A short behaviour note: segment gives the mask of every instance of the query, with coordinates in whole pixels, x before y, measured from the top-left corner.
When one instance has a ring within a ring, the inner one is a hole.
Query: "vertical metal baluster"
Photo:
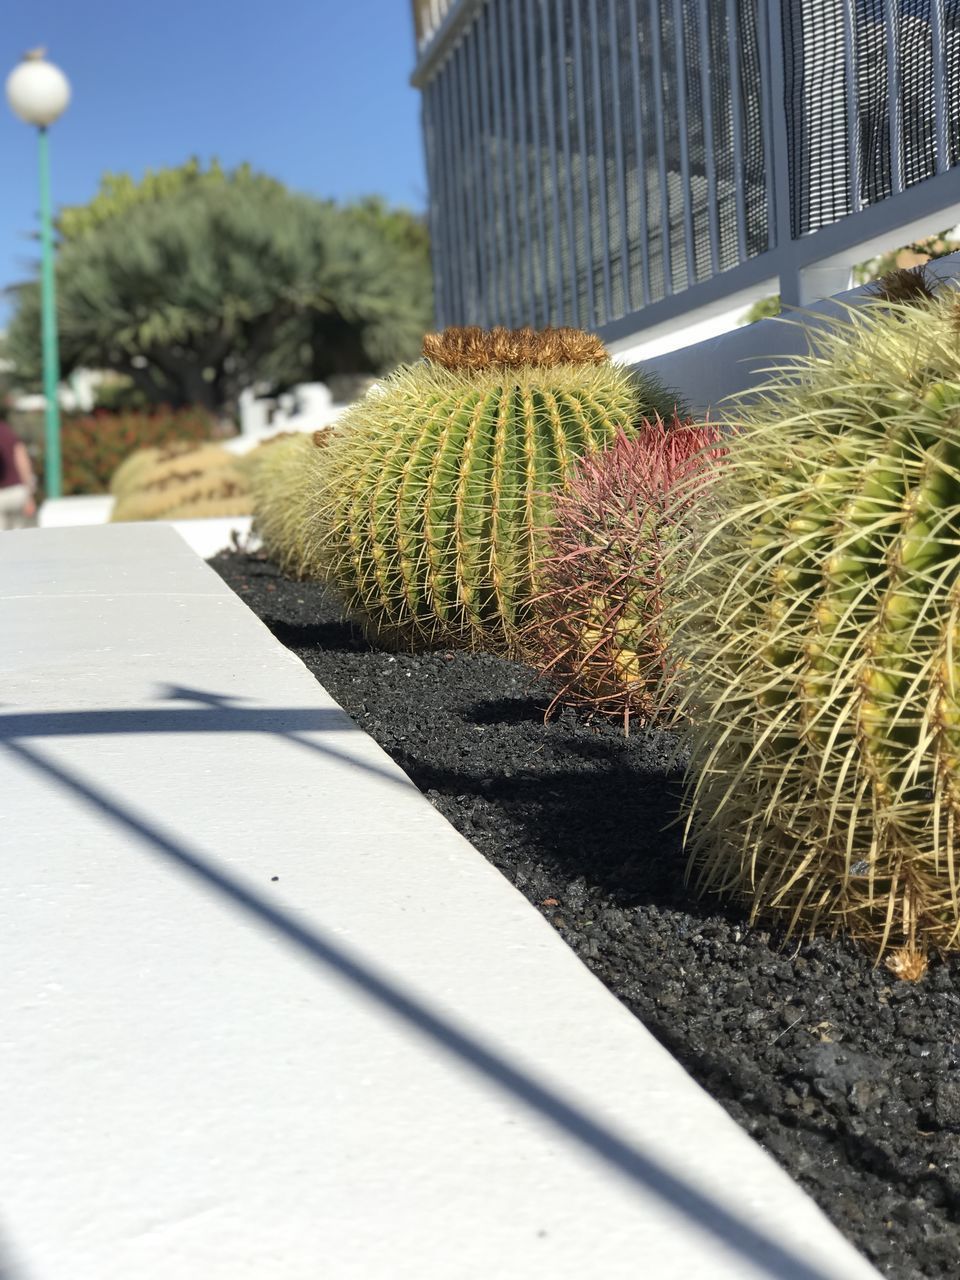
[[[505,131],[509,142],[503,154],[508,177],[507,187],[509,200],[508,231],[511,244],[508,274],[510,293],[509,317],[507,323],[512,326],[516,326],[523,305],[522,286],[518,288],[522,266],[522,251],[519,235],[519,211],[517,205],[516,178],[516,145],[513,126],[513,106],[510,77],[510,43],[507,18],[507,10],[512,0],[499,0],[498,10],[500,41],[501,77],[503,94]]]
[[[437,200],[439,188],[439,172],[437,164],[437,122],[433,102],[436,82],[432,81],[425,88],[421,96],[421,113],[423,126],[429,193],[428,214],[434,289],[434,321],[443,327],[444,304],[442,296],[443,264],[441,249],[441,232]]]
[[[443,91],[442,111],[445,122],[447,189],[447,213],[446,220],[449,231],[450,252],[448,258],[448,269],[450,289],[450,311],[447,324],[462,324],[465,312],[464,265],[462,257],[463,231],[460,213],[460,196],[458,182],[456,131],[453,86],[455,68],[452,57],[447,60],[441,72]]]
[[[461,233],[459,214],[459,194],[457,189],[456,148],[454,138],[454,117],[452,103],[452,82],[454,71],[452,60],[448,58],[442,69],[442,113],[445,123],[447,210],[446,220],[451,251],[448,260],[448,269],[450,289],[450,318],[447,323],[461,323],[463,311],[462,301],[463,293],[462,266],[459,255]]]
[[[623,296],[623,315],[635,309],[632,302],[627,239],[627,205],[621,94],[621,67],[617,18],[616,0],[608,0],[609,42],[612,63],[615,58],[615,66],[611,65],[613,131],[615,147],[614,153],[615,175],[620,216],[620,247]],[[611,315],[607,318],[620,318]]]
[[[495,138],[491,121],[490,84],[487,62],[487,44],[488,8],[483,4],[478,14],[475,32],[477,51],[477,70],[479,85],[479,123],[482,146],[483,179],[485,194],[484,218],[485,222],[484,241],[486,248],[486,275],[484,283],[485,325],[499,322],[499,294],[500,262],[495,205],[495,170],[492,160],[492,152]]]
[[[739,59],[739,27],[737,19],[737,0],[726,0],[728,64],[733,136],[734,172],[734,182],[737,222],[738,261],[746,260],[746,220],[743,163],[743,126],[741,96],[741,83]]]
[[[862,206],[860,187],[859,141],[859,126],[857,110],[857,96],[853,0],[843,0],[842,7],[846,126],[847,157],[849,174],[849,212],[859,212]]]
[[[773,152],[772,96],[771,70],[769,60],[771,49],[768,25],[768,4],[761,1],[757,6],[757,31],[761,86],[761,133],[763,150],[767,228],[767,249],[775,248],[777,241],[775,186],[775,166]]]
[[[931,52],[934,78],[935,148],[935,172],[942,173],[949,167],[949,150],[947,129],[946,80],[945,50],[943,32],[943,0],[931,0]]]
[[[662,105],[663,82],[660,13],[660,0],[650,0],[649,10],[652,44],[653,75],[655,97],[658,108],[656,115],[658,164],[661,192],[661,237],[665,296],[674,294],[668,184],[667,180],[665,132]]]
[[[552,206],[556,263],[555,307],[551,317],[553,323],[564,324],[568,318],[564,315],[563,300],[564,263],[563,253],[557,150],[555,95],[553,68],[554,47],[552,42],[550,18],[551,6],[550,0],[539,0],[543,25],[543,45],[544,51],[546,118],[549,138],[548,145],[551,166]]]
[[[536,325],[533,255],[534,250],[532,234],[528,167],[527,112],[524,97],[524,81],[522,52],[523,44],[520,17],[520,0],[511,0],[513,23],[513,64],[515,97],[518,132],[518,156],[520,163],[520,208],[522,212],[523,246],[520,271],[522,284],[522,323]]]
[[[785,307],[800,306],[801,278],[795,255],[794,228],[802,226],[802,209],[794,207],[794,186],[791,168],[791,136],[787,115],[788,60],[793,54],[793,49],[786,49],[782,10],[780,0],[769,0],[767,18],[770,88],[769,116],[772,139],[771,163],[774,177],[774,201],[776,221],[776,244],[781,303]],[[797,205],[803,200],[802,193],[797,193]]]
[[[603,315],[597,315],[595,323],[605,323],[611,319],[612,303],[610,261],[609,218],[607,199],[606,154],[604,130],[600,61],[598,19],[598,6],[601,0],[589,0],[589,36],[591,48],[591,73],[593,92],[594,137],[595,141],[599,230],[601,249],[601,274],[603,289]]]
[[[489,323],[486,296],[489,281],[486,243],[485,206],[486,168],[482,151],[482,128],[480,116],[477,58],[478,29],[475,22],[465,35],[463,47],[465,52],[467,77],[466,96],[468,116],[471,122],[473,170],[471,209],[475,240],[475,250],[473,259],[477,267],[476,321],[485,326]]]
[[[898,43],[898,25],[899,5],[898,0],[884,0],[884,17],[887,72],[888,127],[891,170],[891,194],[899,194],[904,190],[903,169],[903,133],[900,88],[900,59]]]
[[[468,81],[468,57],[465,44],[462,40],[454,53],[456,67],[455,88],[459,126],[458,137],[458,160],[462,177],[461,182],[461,199],[464,233],[462,255],[465,261],[465,275],[466,311],[464,323],[473,324],[477,322],[478,302],[477,238],[472,193],[473,182],[470,170],[470,147]]]
[[[581,31],[579,6],[581,0],[573,0],[572,8],[574,45],[573,54],[573,69],[581,175],[583,215],[584,220],[583,237],[586,261],[583,265],[583,274],[587,297],[587,315],[584,321],[588,327],[596,323],[596,313],[593,276],[594,264],[592,228],[590,208],[589,169],[587,158],[586,124]]]
[[[577,244],[572,171],[572,158],[570,132],[571,105],[568,92],[566,22],[565,0],[556,0],[557,34],[557,56],[562,78],[561,93],[558,97],[561,107],[561,127],[565,174],[565,200],[567,225],[568,275],[570,286],[570,317],[572,325],[578,328],[582,322],[579,309]]]
[[[714,144],[714,130],[711,85],[711,52],[707,0],[698,0],[698,36],[701,50],[700,59],[700,79],[703,115],[708,212],[710,235],[710,258],[712,275],[718,274],[720,270],[719,243],[719,214],[717,202],[716,160]]]
[[[470,114],[468,110],[466,91],[466,69],[467,60],[466,47],[461,43],[456,50],[457,70],[454,88],[457,98],[457,118],[460,123],[457,150],[457,162],[460,166],[461,178],[460,190],[463,213],[463,259],[466,265],[463,274],[463,302],[466,308],[463,324],[476,324],[476,221],[474,211],[474,185],[470,168]]]
[[[651,300],[649,261],[646,156],[640,82],[638,0],[628,0],[630,20],[629,33],[631,52],[631,68],[636,145],[640,235],[642,305],[648,305]]]
[[[683,201],[684,240],[686,264],[686,287],[696,283],[697,276],[692,211],[692,194],[689,158],[689,147],[686,80],[685,41],[681,0],[672,0],[674,27],[674,50],[678,107],[678,123],[680,142],[680,160]]]
[[[543,149],[540,126],[540,96],[543,89],[537,58],[536,23],[534,11],[535,0],[526,0],[525,9],[528,50],[528,85],[530,110],[532,125],[532,151],[534,158],[535,188],[541,281],[541,294],[539,298],[534,294],[535,315],[542,318],[542,323],[547,324],[550,318],[550,292],[548,282],[548,251],[545,203],[543,184]]]
[[[504,130],[501,97],[499,91],[499,67],[498,34],[496,15],[496,0],[489,0],[486,9],[489,64],[488,68],[493,121],[493,134],[496,145],[496,166],[494,178],[497,212],[494,233],[497,264],[497,298],[494,316],[497,323],[504,324],[509,322],[510,301],[509,296],[510,259],[507,247],[508,227],[506,176],[504,165]]]

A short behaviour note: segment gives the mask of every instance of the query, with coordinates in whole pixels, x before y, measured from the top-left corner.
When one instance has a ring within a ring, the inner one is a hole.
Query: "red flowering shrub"
[[[116,413],[98,411],[88,415],[67,416],[63,419],[61,433],[63,495],[94,494],[107,492],[111,475],[123,460],[137,449],[168,444],[177,440],[200,441],[212,438],[217,432],[217,422],[205,411],[198,408],[172,409],[168,407],[160,407],[147,411],[128,411]],[[42,482],[43,450],[41,441],[38,463]]]
[[[717,427],[674,420],[669,427],[657,419],[631,438],[622,433],[608,450],[581,459],[565,491],[555,501],[556,524],[548,534],[547,551],[539,570],[540,593],[534,604],[534,618],[524,638],[528,660],[560,686],[547,714],[562,702],[620,718],[628,732],[631,716],[643,723],[669,724],[676,714],[672,688],[677,673],[669,656],[663,614],[672,576],[692,535],[694,513],[708,485],[712,465],[725,454]]]

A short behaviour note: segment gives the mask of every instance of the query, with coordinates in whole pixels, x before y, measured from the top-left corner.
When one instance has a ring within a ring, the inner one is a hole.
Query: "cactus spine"
[[[317,468],[322,465],[326,445],[332,433],[329,427],[325,432],[288,434],[264,442],[251,451],[244,460],[251,487],[254,515],[254,527],[267,553],[288,573],[298,576],[307,576],[320,569],[310,558],[316,493],[318,487]]]
[[[534,593],[544,528],[551,522],[551,497],[580,455],[611,443],[618,430],[630,430],[641,412],[673,407],[673,397],[652,383],[637,380],[607,361],[597,340],[581,334],[559,340],[555,333],[461,330],[426,345],[433,359],[395,373],[340,419],[324,461],[315,552],[348,605],[385,644],[416,647],[437,644],[515,651]],[[548,364],[551,351],[566,362]]]
[[[556,498],[556,521],[549,534],[540,572],[541,591],[534,603],[534,618],[523,640],[528,659],[559,686],[547,714],[560,702],[621,719],[628,733],[632,717],[642,725],[667,726],[676,720],[678,667],[669,654],[664,604],[698,527],[709,518],[706,504],[713,467],[724,456],[718,428],[673,420],[668,428],[660,419],[644,424],[634,438],[621,433],[608,450],[580,459],[564,492]]]
[[[956,294],[911,305],[876,301],[854,311],[743,415],[718,482],[718,496],[729,513],[695,556],[677,590],[685,604],[680,635],[700,727],[693,753],[690,825],[692,853],[704,886],[747,893],[757,910],[782,912],[791,927],[843,926],[881,952],[900,942],[892,967],[917,976],[928,947],[955,949],[960,937],[960,868],[956,847],[960,800],[960,334]]]

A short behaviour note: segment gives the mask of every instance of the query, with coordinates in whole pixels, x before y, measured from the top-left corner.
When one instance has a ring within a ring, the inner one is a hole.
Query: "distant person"
[[[0,531],[25,527],[35,514],[36,504],[34,499],[35,481],[33,469],[25,446],[8,423],[0,419]]]

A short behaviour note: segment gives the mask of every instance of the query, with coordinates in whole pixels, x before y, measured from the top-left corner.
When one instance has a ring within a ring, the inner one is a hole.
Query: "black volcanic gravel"
[[[338,605],[317,585],[288,581],[264,558],[239,552],[220,555],[210,563],[283,643],[297,654],[356,722],[384,747],[443,814],[550,920],[567,943],[749,1133],[767,1148],[884,1275],[903,1280],[956,1280],[960,1273],[960,962],[935,963],[919,985],[898,982],[844,940],[789,944],[761,929],[750,929],[737,909],[694,898],[683,888],[678,829],[662,830],[677,814],[682,765],[677,741],[664,736],[624,738],[617,727],[586,723],[570,712],[544,726],[542,710],[550,696],[526,667],[475,654],[394,655],[375,649],[342,620]]]

